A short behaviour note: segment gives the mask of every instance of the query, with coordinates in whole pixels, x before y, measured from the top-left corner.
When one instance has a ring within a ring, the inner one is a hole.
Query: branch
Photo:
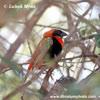
[[[81,18],[79,16],[78,20],[77,20],[75,25],[73,26],[71,31],[69,35],[66,39],[65,41],[69,40],[72,35],[73,37],[74,32],[78,31],[77,30],[77,28],[76,28],[79,24],[81,22]],[[93,4],[91,4],[88,8],[81,16],[83,18],[85,16],[86,16],[93,6]]]
[[[3,98],[3,100],[8,100],[12,97],[16,95],[16,94],[20,92],[25,88],[29,86],[31,83],[32,85],[32,82],[36,80],[39,76],[42,72],[43,74],[43,70],[41,70],[38,74],[34,74],[34,78],[33,76],[28,82],[23,84],[18,87],[12,92],[10,94]]]
[[[44,99],[45,100],[53,100],[54,99],[53,96],[57,96],[61,95],[64,89],[64,87],[68,87],[71,83],[75,82],[75,79],[71,77],[65,77],[67,78],[61,77],[60,79],[55,82],[54,86],[53,86],[48,94]],[[56,99],[55,98],[55,100],[56,100]],[[57,100],[58,100],[58,99],[57,98]]]
[[[61,59],[61,61],[67,60],[71,60],[83,57],[98,57],[98,56],[94,54],[92,55],[81,55],[73,57]]]
[[[18,38],[17,39],[11,46],[7,52],[4,57],[5,58],[10,59],[8,60],[12,59],[12,58],[17,50],[20,46],[29,36],[32,30],[32,29],[35,25],[39,19],[42,15],[45,10],[49,7],[50,3],[51,0],[42,0],[39,4],[36,11],[35,12],[31,19],[30,18],[26,24],[26,27],[25,28]],[[4,68],[5,67],[1,66],[0,67]],[[2,74],[2,70],[0,70],[1,72]]]
[[[26,27],[25,28],[18,38],[11,46],[8,51],[5,55],[5,59],[6,57],[10,59],[11,59],[19,47],[29,36],[32,30],[32,29],[43,13],[48,7],[49,6],[49,2],[46,0],[41,0],[43,1],[39,3],[41,4],[39,4],[36,11],[30,20],[26,23]]]
[[[42,25],[42,24],[35,24],[36,27],[43,27],[43,28],[54,28],[54,29],[60,29],[60,30],[68,31],[68,29],[62,28],[61,27],[51,26],[55,24],[58,24],[62,22],[65,22],[65,21],[61,21],[57,23],[51,24],[51,25]],[[26,22],[22,22],[22,21],[13,21],[20,24],[26,24]],[[67,21],[66,22],[67,22]]]
[[[73,48],[77,46],[77,47],[81,48],[81,49],[84,53],[84,55],[95,55],[91,52],[90,52],[88,48],[83,45],[85,44],[80,43],[82,42],[77,41],[75,42],[74,42],[70,44],[65,48],[64,52],[59,55],[54,61],[54,63],[58,63],[61,59],[63,57]],[[99,66],[100,66],[100,57],[98,56],[95,57],[93,56],[88,57],[90,58],[92,62],[93,62]]]

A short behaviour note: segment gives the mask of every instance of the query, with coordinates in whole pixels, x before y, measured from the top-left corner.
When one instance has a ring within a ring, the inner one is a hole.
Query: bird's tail
[[[28,70],[32,69],[32,71],[35,67],[33,69],[32,67],[34,63],[31,61],[28,67]],[[41,62],[37,63],[39,64],[36,64],[36,69],[39,69],[41,64]]]
[[[32,67],[33,66],[33,62],[31,61],[28,67],[28,69],[29,71]]]

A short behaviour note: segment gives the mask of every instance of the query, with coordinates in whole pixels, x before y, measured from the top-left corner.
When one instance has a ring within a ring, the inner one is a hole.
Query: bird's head
[[[55,29],[51,29],[51,30],[47,32],[42,36],[45,38],[49,37],[53,37],[64,38],[62,37],[67,36],[67,34],[60,30]]]

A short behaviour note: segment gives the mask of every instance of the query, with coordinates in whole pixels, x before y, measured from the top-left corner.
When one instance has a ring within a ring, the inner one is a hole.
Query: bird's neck
[[[55,36],[52,38],[55,38],[61,45],[63,48],[63,40],[60,38]]]

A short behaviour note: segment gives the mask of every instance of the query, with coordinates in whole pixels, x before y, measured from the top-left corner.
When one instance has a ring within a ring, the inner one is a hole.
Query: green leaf
[[[95,36],[95,41],[98,47],[100,48],[100,36]],[[100,34],[99,32],[98,34]]]
[[[85,35],[86,31],[86,29],[82,29],[84,30],[81,30],[82,35]]]
[[[11,68],[16,75],[19,76],[21,72],[20,67],[21,66],[15,63],[17,62],[15,62],[3,57],[0,55],[0,59],[1,58],[3,63]]]

